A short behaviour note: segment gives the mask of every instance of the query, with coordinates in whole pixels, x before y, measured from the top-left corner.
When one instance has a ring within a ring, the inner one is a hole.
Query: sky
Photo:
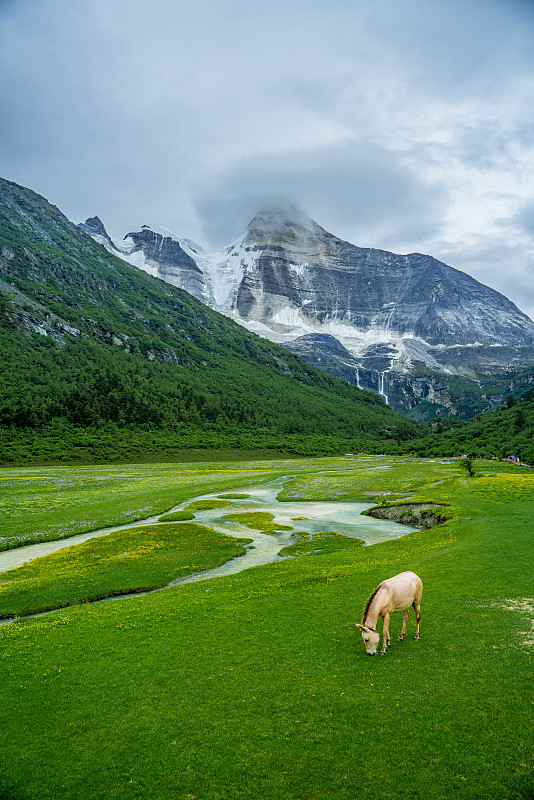
[[[299,0],[75,0],[0,0],[0,175],[39,192],[76,223],[97,214],[111,235],[120,238],[144,224],[167,227],[213,250],[234,242],[260,207],[289,201],[298,205],[330,233],[360,246],[430,254],[504,294],[534,318],[534,0]]]

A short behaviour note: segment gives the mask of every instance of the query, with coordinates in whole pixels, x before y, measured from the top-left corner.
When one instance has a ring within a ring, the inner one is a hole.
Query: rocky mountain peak
[[[108,233],[103,223],[98,216],[94,216],[94,217],[86,219],[85,223],[79,223],[78,227],[105,247],[109,251],[113,253],[117,253],[117,248]]]
[[[80,223],[78,227],[93,236],[96,235],[108,236],[107,232],[103,223],[98,216],[94,216],[94,217],[86,219],[85,223]]]
[[[249,224],[246,233],[246,239],[255,243],[275,240],[286,237],[291,234],[311,238],[319,236],[325,232],[307,213],[295,204],[290,201],[263,207],[255,216]]]
[[[284,202],[263,207],[254,217],[242,237],[221,251],[209,252],[165,230],[158,234],[152,228],[129,234],[124,244],[114,241],[127,261],[181,288],[264,337],[289,345],[307,360],[344,377],[378,392],[395,403],[394,387],[409,374],[451,377],[462,375],[477,381],[477,375],[515,370],[534,363],[534,323],[507,298],[464,273],[426,255],[415,253],[404,255],[353,245],[326,231],[294,203]],[[420,397],[435,396],[429,391]]]

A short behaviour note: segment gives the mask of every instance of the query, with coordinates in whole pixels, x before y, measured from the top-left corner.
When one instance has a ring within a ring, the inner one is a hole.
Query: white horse
[[[383,618],[383,645],[380,654],[385,656],[386,648],[390,646],[389,627],[389,619],[392,612],[403,611],[403,624],[399,641],[402,641],[406,631],[410,604],[414,607],[416,618],[416,631],[415,640],[419,641],[420,608],[423,586],[421,579],[414,573],[407,571],[399,574],[382,582],[368,599],[363,615],[362,624],[355,623],[361,631],[368,655],[375,655],[379,642],[379,634],[376,629],[378,617]]]

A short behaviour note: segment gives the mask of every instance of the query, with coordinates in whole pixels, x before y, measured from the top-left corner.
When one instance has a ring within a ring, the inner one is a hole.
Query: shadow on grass
[[[10,782],[3,779],[0,775],[0,800],[28,800],[28,795],[22,793]]]

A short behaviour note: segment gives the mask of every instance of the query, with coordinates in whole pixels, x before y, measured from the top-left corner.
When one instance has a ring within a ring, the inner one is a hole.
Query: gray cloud
[[[522,203],[516,213],[512,218],[511,222],[516,225],[519,231],[527,236],[531,237],[534,248],[534,196]]]
[[[468,273],[481,282],[494,288],[514,302],[522,312],[534,319],[534,246],[496,238],[492,243],[482,237],[467,244],[462,244],[452,247],[445,242],[437,242],[433,254],[446,263]]]
[[[409,166],[404,166],[395,153],[369,143],[345,142],[329,147],[286,154],[251,157],[234,163],[202,186],[194,197],[199,217],[205,220],[204,233],[211,245],[220,246],[240,234],[258,208],[284,197],[297,203],[324,227],[342,238],[349,238],[362,246],[382,246],[376,239],[398,240],[409,239],[413,233],[429,236],[438,233],[440,215],[446,202],[446,190],[422,182]]]
[[[149,6],[141,0],[5,0],[0,3],[0,101],[4,123],[0,128],[0,174],[43,193],[76,222],[98,213],[112,233],[120,236],[144,223],[164,225],[208,245],[229,243],[240,233],[259,206],[282,197],[294,200],[327,229],[351,242],[403,252],[425,251],[468,271],[533,310],[529,286],[531,204],[534,181],[534,4],[529,0],[347,0],[275,0],[262,4],[241,0],[152,0]]]

